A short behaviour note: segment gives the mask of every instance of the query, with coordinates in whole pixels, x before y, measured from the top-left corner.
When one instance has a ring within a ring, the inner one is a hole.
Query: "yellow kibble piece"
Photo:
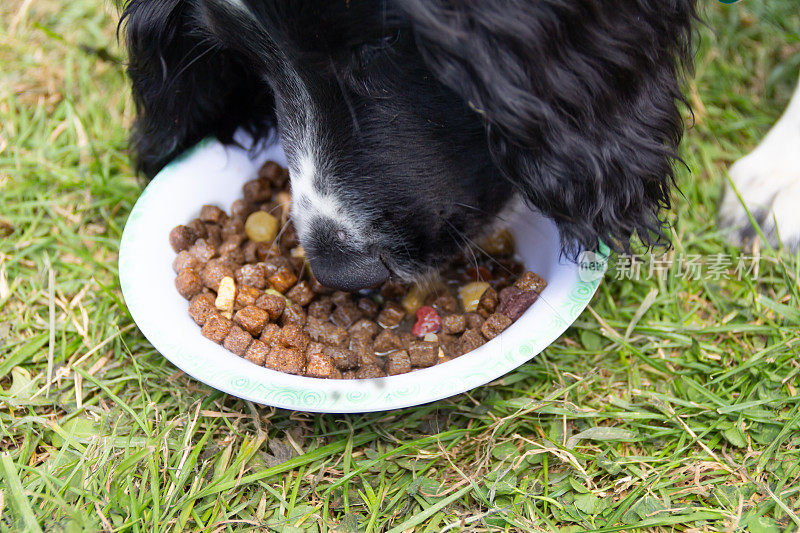
[[[257,211],[249,215],[245,223],[245,232],[249,240],[256,242],[268,242],[273,240],[277,234],[279,223],[278,219],[269,213],[262,211]]]
[[[410,315],[413,315],[423,304],[427,291],[423,290],[420,285],[413,285],[410,289],[403,297],[401,303],[406,312]]]
[[[221,281],[217,293],[217,297],[215,301],[215,307],[220,310],[225,317],[229,319],[231,318],[236,294],[236,286],[233,278],[226,276]]]
[[[458,294],[465,312],[472,312],[476,310],[478,306],[480,298],[489,286],[489,284],[485,282],[471,282],[459,288]]]

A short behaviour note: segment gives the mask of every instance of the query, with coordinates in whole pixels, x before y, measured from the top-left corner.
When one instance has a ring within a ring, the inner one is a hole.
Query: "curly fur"
[[[281,132],[295,188],[306,187],[298,231],[316,272],[328,270],[332,279],[353,289],[373,281],[386,268],[409,278],[431,271],[518,196],[557,222],[567,254],[597,247],[601,240],[616,250],[626,249],[634,236],[649,246],[665,240],[663,209],[669,208],[674,166],[682,132],[680,83],[691,58],[695,0],[489,0],[458,2],[447,0],[168,0],[131,0],[124,6],[123,23],[131,61],[129,71],[139,114],[132,138],[140,169],[150,176],[187,146],[210,134],[230,143],[234,129],[243,127],[256,137],[265,137],[273,126]],[[355,266],[325,258],[359,256],[358,269],[374,274],[360,280]],[[339,243],[330,235],[348,237]]]

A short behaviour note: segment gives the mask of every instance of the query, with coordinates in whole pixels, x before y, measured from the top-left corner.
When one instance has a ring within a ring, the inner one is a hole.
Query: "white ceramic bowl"
[[[291,375],[256,366],[202,336],[199,328],[187,314],[188,302],[176,292],[171,265],[175,255],[168,242],[170,229],[196,217],[202,204],[215,204],[227,210],[241,194],[241,185],[254,177],[263,162],[270,159],[285,164],[284,154],[277,144],[258,151],[224,146],[213,140],[205,140],[163,169],[148,186],[133,208],[125,228],[120,247],[119,272],[124,298],[138,327],[157,350],[183,371],[205,384],[230,394],[262,404],[295,410],[339,413],[387,410],[435,401],[481,386],[505,374],[532,358],[560,336],[585,308],[600,283],[600,276],[581,276],[578,265],[561,258],[557,230],[551,221],[530,211],[512,221],[511,228],[516,238],[518,254],[528,268],[546,279],[549,285],[535,304],[515,323],[500,335],[479,348],[447,363],[401,375],[367,380],[324,380]]]

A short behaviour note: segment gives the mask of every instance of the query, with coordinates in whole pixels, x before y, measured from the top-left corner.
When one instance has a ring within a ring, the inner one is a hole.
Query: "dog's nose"
[[[373,287],[387,280],[390,274],[388,269],[376,253],[363,251],[348,243],[345,232],[334,228],[327,224],[314,224],[308,244],[304,244],[313,274],[319,282],[328,287],[341,290],[350,291]]]
[[[340,254],[336,256],[329,255],[322,257],[312,255],[310,258],[311,268],[318,281],[324,285],[336,289],[348,291],[354,291],[375,286],[387,280],[390,272],[379,258],[363,254]]]

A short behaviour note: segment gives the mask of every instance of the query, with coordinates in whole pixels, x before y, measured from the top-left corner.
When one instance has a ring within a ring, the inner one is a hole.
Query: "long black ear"
[[[240,55],[219,45],[203,26],[194,2],[183,0],[130,0],[125,5],[120,23],[129,53],[128,73],[131,79],[137,114],[132,139],[138,170],[151,177],[176,155],[208,135],[214,135],[224,143],[232,143],[234,131],[241,126],[257,138],[265,136],[273,123],[274,104],[270,90],[253,75]]]
[[[396,0],[404,13],[411,20],[420,50],[436,77],[463,97],[484,118],[491,150],[499,168],[531,204],[555,220],[560,229],[565,250],[572,255],[580,249],[596,249],[599,238],[616,250],[626,249],[635,234],[648,246],[664,241],[666,225],[659,211],[670,206],[670,187],[673,183],[673,165],[684,127],[678,105],[683,101],[679,85],[685,68],[690,62],[695,0],[483,0],[475,2],[453,2],[446,0]]]

